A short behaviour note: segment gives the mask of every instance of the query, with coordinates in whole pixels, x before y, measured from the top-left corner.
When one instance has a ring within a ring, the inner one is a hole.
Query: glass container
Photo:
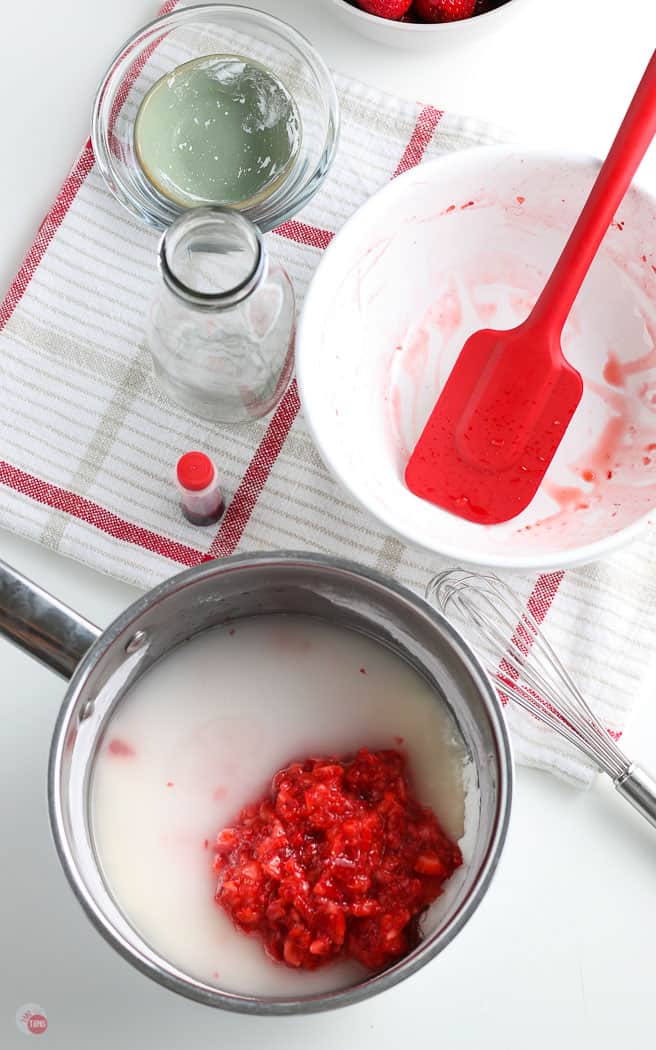
[[[177,9],[142,28],[125,43],[110,65],[97,92],[92,117],[92,141],[97,164],[112,194],[141,221],[164,230],[185,208],[160,191],[146,175],[135,150],[135,123],[142,101],[156,82],[182,65],[206,56],[236,55],[267,68],[290,93],[301,126],[298,149],[284,178],[264,198],[246,201],[241,210],[266,233],[302,209],[321,186],[334,158],[338,138],[339,110],[335,86],[326,65],[311,44],[293,28],[273,16],[244,7],[225,4],[207,4]],[[239,207],[239,202],[221,200]]]
[[[248,422],[270,413],[282,396],[292,374],[295,311],[293,287],[284,269],[270,260],[260,231],[244,214],[230,208],[215,206],[185,210],[161,237],[158,260],[160,277],[150,312],[148,341],[157,377],[168,396],[198,416],[220,423]]]

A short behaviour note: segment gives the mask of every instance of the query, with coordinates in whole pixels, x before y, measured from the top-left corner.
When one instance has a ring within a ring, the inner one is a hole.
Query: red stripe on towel
[[[299,411],[300,407],[296,380],[293,380],[278,406],[225,514],[217,534],[207,554],[213,558],[224,557],[234,552]]]
[[[65,513],[92,526],[108,535],[139,547],[188,567],[198,564],[207,559],[203,552],[142,527],[119,516],[98,504],[67,489],[45,481],[4,461],[0,461],[0,483],[20,493],[37,502]]]
[[[428,105],[423,107],[418,117],[413,133],[393,174],[393,178],[419,164],[444,113],[432,106]]]
[[[53,205],[39,227],[36,237],[11,285],[0,307],[0,330],[4,327],[23,296],[56,231],[59,227],[85,179],[93,166],[94,158],[90,140],[88,140],[78,160],[63,185]]]
[[[334,236],[333,232],[293,220],[289,220],[276,228],[273,232],[278,235],[302,244],[314,247],[322,250],[328,247]]]

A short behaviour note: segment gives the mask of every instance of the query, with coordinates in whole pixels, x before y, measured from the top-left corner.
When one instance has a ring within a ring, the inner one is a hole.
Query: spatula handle
[[[632,179],[656,132],[656,50],[649,63],[581,214],[559,259],[529,318],[559,336],[583,281],[619,205],[627,192]]]

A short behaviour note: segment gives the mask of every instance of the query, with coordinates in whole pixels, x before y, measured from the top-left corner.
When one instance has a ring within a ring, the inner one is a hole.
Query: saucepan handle
[[[101,633],[100,629],[5,563],[0,560],[0,633],[64,678],[70,678],[79,662]]]

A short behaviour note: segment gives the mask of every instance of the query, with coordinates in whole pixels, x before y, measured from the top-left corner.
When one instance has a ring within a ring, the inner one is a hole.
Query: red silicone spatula
[[[583,389],[582,377],[564,358],[560,343],[562,329],[593,259],[638,166],[656,132],[656,51],[648,66],[577,223],[545,287],[527,320],[510,331],[481,330],[467,340],[406,466],[405,479],[411,492],[470,521],[486,524],[503,522],[519,514],[531,501],[579,404]]]

